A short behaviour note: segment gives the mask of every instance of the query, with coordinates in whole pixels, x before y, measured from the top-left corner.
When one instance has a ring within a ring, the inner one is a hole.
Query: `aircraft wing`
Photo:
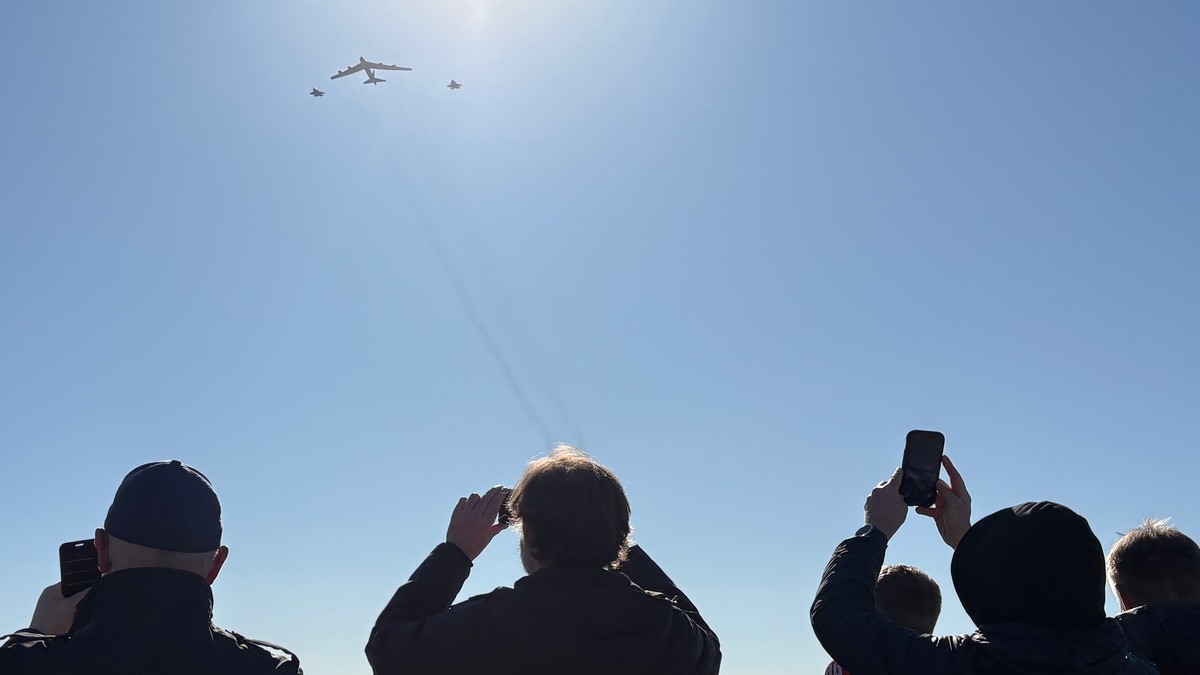
[[[368,63],[363,63],[359,63],[351,66],[344,70],[339,71],[329,79],[335,79],[359,72],[368,67],[372,67],[372,65]]]
[[[369,68],[377,70],[409,71],[413,69],[406,67],[402,67],[394,65],[390,65],[368,62],[361,65],[364,65]]]

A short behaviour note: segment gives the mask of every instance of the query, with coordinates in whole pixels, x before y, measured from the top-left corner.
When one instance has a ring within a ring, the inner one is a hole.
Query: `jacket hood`
[[[1058,629],[1094,627],[1105,619],[1105,566],[1103,548],[1085,519],[1066,507],[1052,502],[1030,502],[1000,510],[980,520],[967,531],[954,553],[951,568],[953,582],[963,607],[976,625],[1018,622]]]

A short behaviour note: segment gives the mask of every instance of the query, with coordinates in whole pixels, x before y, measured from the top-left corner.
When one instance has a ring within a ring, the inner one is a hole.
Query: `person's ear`
[[[97,552],[97,562],[99,570],[103,574],[107,574],[111,572],[113,568],[111,558],[109,545],[110,541],[108,533],[102,528],[97,528],[95,532],[94,542]]]
[[[210,585],[215,581],[230,551],[227,546],[222,545],[215,553],[211,567],[205,576],[206,581]]]

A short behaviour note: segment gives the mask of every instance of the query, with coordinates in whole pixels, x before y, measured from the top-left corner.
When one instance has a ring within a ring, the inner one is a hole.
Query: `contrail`
[[[439,260],[464,311],[480,339],[493,359],[529,422],[544,435],[547,445],[558,440],[517,376],[516,371],[485,322],[468,286],[453,259],[445,242],[434,225],[429,208],[424,199],[416,199],[414,204],[422,229],[432,244]],[[415,156],[421,164],[417,169],[420,175],[434,177],[442,193],[452,189],[443,178],[447,173],[437,160],[435,153],[431,152],[425,123],[409,123],[409,128],[418,142],[416,152],[407,153],[408,156]],[[570,415],[563,400],[548,374],[536,368],[539,372],[542,387],[563,419],[580,440],[583,436],[578,425]],[[415,122],[411,106],[406,106],[409,122]],[[497,281],[491,285],[493,289],[503,289]],[[453,198],[443,199],[450,204],[456,203]],[[385,132],[394,133],[393,129],[385,128]]]
[[[442,242],[429,221],[425,217],[421,217],[423,228],[427,236],[432,243],[439,259],[451,282],[451,285],[465,312],[485,346],[496,362],[511,390],[530,422],[542,431],[548,444],[554,441],[554,435],[550,428],[536,411],[495,341],[483,323],[476,308]]]

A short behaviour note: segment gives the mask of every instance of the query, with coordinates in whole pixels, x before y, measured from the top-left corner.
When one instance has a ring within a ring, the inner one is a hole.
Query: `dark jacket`
[[[1117,615],[1116,619],[1126,633],[1130,651],[1143,656],[1154,662],[1163,675],[1200,675],[1200,603],[1180,602],[1142,606]]]
[[[64,675],[258,675],[298,675],[302,673],[295,655],[277,655],[265,645],[212,625],[212,593],[204,578],[190,572],[160,568],[137,568],[112,573],[99,580],[78,606],[72,632],[61,636],[45,636],[29,630],[15,634],[0,649],[0,673],[7,675],[29,674]]]
[[[986,517],[969,530],[954,554],[954,583],[964,607],[978,625],[975,634],[937,637],[914,632],[877,613],[874,587],[884,559],[887,542],[882,532],[847,539],[839,545],[827,567],[810,613],[814,632],[828,653],[852,675],[1036,675],[1152,675],[1157,672],[1149,663],[1128,654],[1124,635],[1115,620],[1104,618],[1103,553],[1098,541],[1079,549],[1081,527],[1094,539],[1082,518],[1058,506],[1021,505],[1030,509],[1012,516]],[[1031,556],[1028,547],[1046,546],[1041,555],[1068,565],[1069,574],[1088,577],[1084,582],[1072,578],[1050,588],[1041,577],[1054,574],[1053,564],[1023,567]],[[1024,538],[1032,529],[1014,520],[1028,517],[1052,521],[1052,539],[1040,542]],[[1032,599],[1022,590],[1008,587],[1010,603],[1003,602],[1005,585],[1022,582],[1051,594],[1049,598]],[[1044,610],[1054,607],[1075,623],[1041,622]],[[980,573],[984,571],[1003,575],[995,579]],[[1085,561],[1071,560],[1080,550]],[[1091,558],[1099,555],[1098,568]]]
[[[365,650],[376,675],[408,674],[567,675],[707,675],[719,673],[720,655],[718,640],[689,600],[639,547],[634,547],[620,571],[555,567],[543,568],[517,581],[512,588],[501,588],[450,606],[469,574],[471,562],[456,546],[445,544],[436,547],[405,584],[400,587],[378,619]]]

